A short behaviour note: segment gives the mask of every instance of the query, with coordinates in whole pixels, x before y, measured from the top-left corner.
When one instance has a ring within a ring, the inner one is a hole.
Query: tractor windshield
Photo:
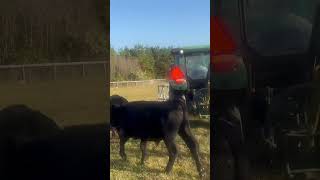
[[[248,0],[246,16],[247,20],[247,37],[249,46],[262,55],[271,56],[285,54],[295,54],[304,53],[308,50],[312,27],[312,23],[314,18],[316,6],[320,0]]]
[[[195,80],[200,79],[205,79],[207,78],[208,70],[210,62],[210,56],[209,52],[205,53],[195,53],[180,55],[176,56],[176,60],[177,62],[180,66],[186,73],[188,77]]]

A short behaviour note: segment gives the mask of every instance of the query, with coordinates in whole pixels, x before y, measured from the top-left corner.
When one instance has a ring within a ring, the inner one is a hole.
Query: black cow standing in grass
[[[55,123],[55,121],[38,111],[32,109],[24,105],[13,105],[3,108],[0,112],[0,179],[11,179],[12,173],[19,173],[15,166],[14,162],[12,161],[16,154],[15,155],[16,150],[23,146],[25,144],[32,141],[42,139],[59,134],[61,131],[60,127]]]
[[[187,115],[187,111],[185,93],[181,91],[174,91],[175,94],[174,98],[164,102],[142,101],[130,102],[122,106],[112,105],[111,110],[111,125],[117,128],[120,138],[120,155],[124,160],[126,159],[125,146],[126,141],[130,138],[134,138],[141,139],[140,147],[142,151],[141,163],[143,164],[146,154],[146,142],[154,140],[156,141],[163,140],[169,152],[169,160],[165,170],[167,173],[171,172],[173,165],[178,153],[175,139],[178,133],[190,149],[193,159],[194,159],[200,176],[203,177],[204,173],[199,156],[199,149],[197,141],[191,132],[189,121]]]
[[[112,107],[112,105],[117,106],[122,106],[128,103],[129,101],[123,97],[118,95],[113,95],[111,96],[110,97],[110,103]],[[111,132],[112,130],[112,134],[111,138],[115,136],[116,134],[117,129],[111,125],[110,128]],[[155,145],[154,149],[158,146],[161,140],[155,140]],[[147,146],[147,143],[145,142],[141,143],[143,144],[142,147],[145,146]]]

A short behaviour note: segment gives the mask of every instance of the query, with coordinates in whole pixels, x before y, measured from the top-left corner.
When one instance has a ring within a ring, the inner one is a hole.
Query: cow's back
[[[128,136],[139,138],[150,139],[158,139],[163,137],[163,127],[164,123],[168,120],[168,114],[172,108],[170,103],[165,102],[143,101],[137,101],[135,102],[131,102],[126,105],[123,113],[121,126],[125,131]]]

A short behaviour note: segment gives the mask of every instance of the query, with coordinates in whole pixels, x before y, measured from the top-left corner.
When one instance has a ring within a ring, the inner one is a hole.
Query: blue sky
[[[181,46],[210,44],[210,0],[110,0],[110,32],[111,46],[116,49],[122,48],[126,46],[131,47],[136,44],[140,44],[152,46]]]

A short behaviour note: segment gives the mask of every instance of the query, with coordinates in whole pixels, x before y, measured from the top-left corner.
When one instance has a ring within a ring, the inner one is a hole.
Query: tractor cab
[[[172,54],[174,58],[174,63],[173,61],[172,67],[176,66],[180,68],[181,70],[185,75],[186,81],[189,90],[190,89],[196,89],[207,88],[208,84],[209,71],[210,59],[210,47],[208,46],[196,46],[198,47],[193,47],[177,48],[172,50]],[[173,87],[176,84],[172,84]]]
[[[197,46],[178,48],[172,49],[171,53],[174,59],[171,65],[169,72],[169,98],[170,98],[172,90],[185,90],[193,95],[187,97],[187,102],[191,111],[198,114],[203,114],[205,110],[207,115],[209,113],[208,109],[209,103],[209,93],[208,89],[210,68],[210,45],[206,46]]]

